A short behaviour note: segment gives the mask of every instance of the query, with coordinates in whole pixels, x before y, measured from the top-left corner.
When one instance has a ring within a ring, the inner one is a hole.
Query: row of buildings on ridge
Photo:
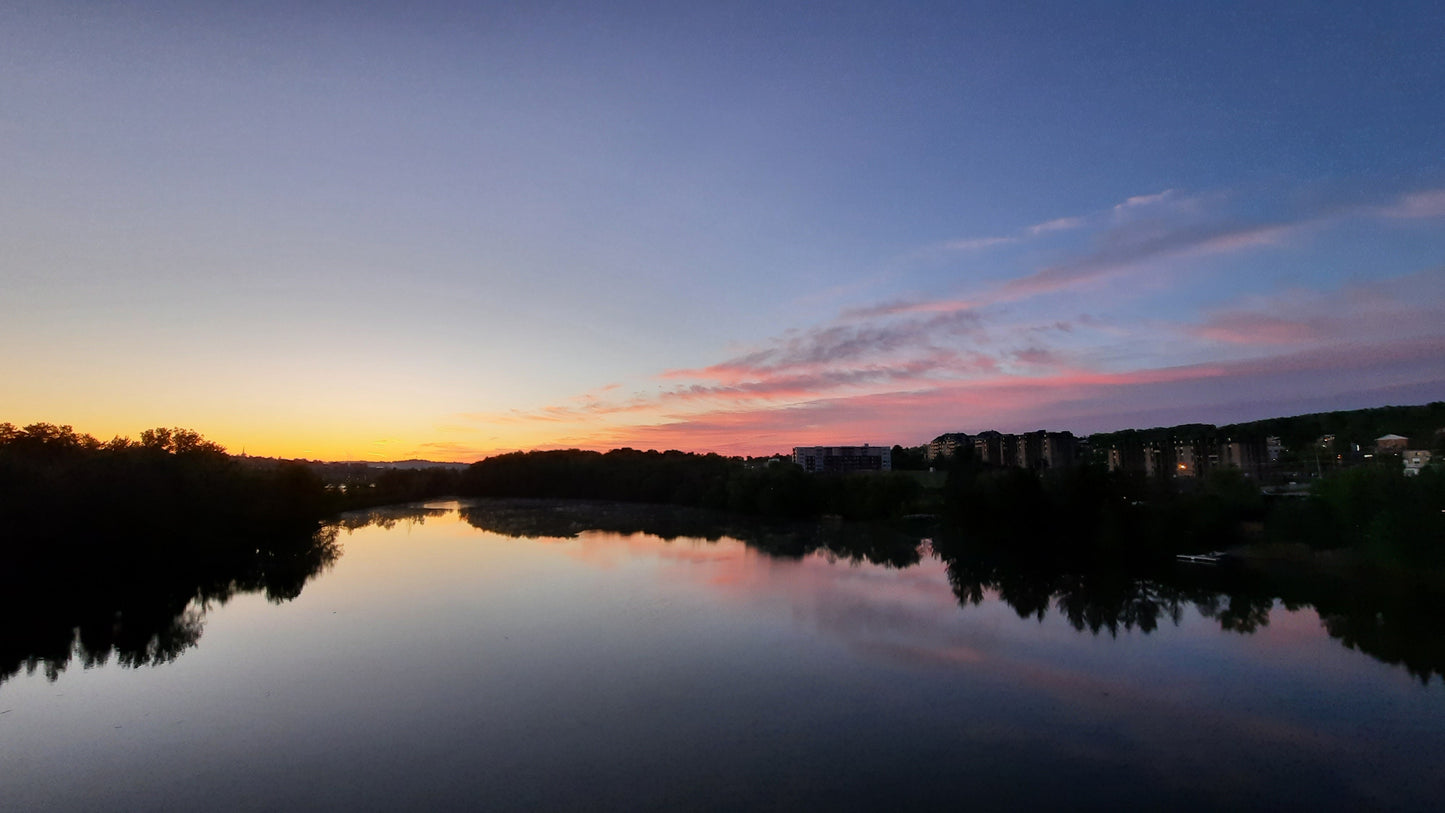
[[[932,440],[923,451],[929,464],[966,453],[985,465],[1039,470],[1065,468],[1091,461],[1106,466],[1112,472],[1122,471],[1162,478],[1198,478],[1217,468],[1231,467],[1257,478],[1280,462],[1285,450],[1278,437],[1231,437],[1212,432],[1213,427],[1192,424],[1189,431],[1161,435],[1130,432],[1109,435],[1109,445],[1092,449],[1089,438],[1079,438],[1068,432],[1038,431],[1016,434],[986,431],[973,435],[961,432],[945,433]],[[793,447],[793,462],[809,473],[842,473],[893,470],[892,448],[866,444],[859,446],[823,446]],[[1409,439],[1389,433],[1375,440],[1373,453],[1362,453],[1365,458],[1380,453],[1399,454],[1407,476],[1415,475],[1432,461],[1430,451],[1409,449]],[[1324,436],[1316,444],[1333,449],[1333,436]]]
[[[1199,477],[1211,470],[1222,466],[1238,468],[1248,475],[1257,477],[1270,462],[1278,460],[1281,448],[1277,437],[1247,439],[1199,437],[1113,444],[1105,452],[1109,470],[1135,472],[1151,477]]]
[[[1087,444],[1069,432],[1050,432],[1042,430],[1019,434],[1007,434],[990,430],[971,436],[965,433],[946,433],[931,441],[926,450],[926,457],[930,461],[957,454],[960,449],[971,448],[976,460],[989,465],[1035,469],[1062,468],[1074,465],[1081,460],[1081,451],[1087,450]]]
[[[1015,466],[1034,469],[1069,467],[1080,461],[1081,441],[1069,432],[1038,431],[1015,435],[990,430],[974,436],[963,433],[946,433],[928,444],[925,455],[930,462],[957,454],[960,449],[969,448],[977,459],[986,464],[998,466]],[[793,448],[793,462],[809,473],[841,473],[892,470],[892,452],[890,447],[865,444],[861,446],[814,446]]]

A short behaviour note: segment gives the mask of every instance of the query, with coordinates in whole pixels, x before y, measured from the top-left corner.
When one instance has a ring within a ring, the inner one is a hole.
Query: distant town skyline
[[[466,460],[517,449],[624,447],[762,455],[809,445],[922,444],[945,432],[1065,430],[1078,434],[1190,422],[1214,423],[1445,399],[1445,20],[1435,3],[1260,5],[921,3],[882,6],[559,4],[95,4],[14,2],[0,9],[0,251],[0,421],[65,423],[104,439],[157,426],[189,426],[239,454],[336,460]]]

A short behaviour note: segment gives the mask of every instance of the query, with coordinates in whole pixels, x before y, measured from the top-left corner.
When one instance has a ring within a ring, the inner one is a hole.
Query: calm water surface
[[[880,548],[834,528],[825,547],[780,535],[689,537],[663,520],[663,536],[636,532],[628,519],[590,522],[585,512],[442,505],[353,516],[336,537],[341,552],[289,601],[255,592],[190,604],[171,631],[130,649],[62,657],[38,655],[0,684],[0,810],[391,809],[866,809],[937,808],[1436,809],[1445,795],[1445,683],[1431,668],[1345,646],[1311,606],[1292,610],[1267,598],[1242,610],[1226,598],[1147,584],[1107,595],[1025,584],[887,542]]]

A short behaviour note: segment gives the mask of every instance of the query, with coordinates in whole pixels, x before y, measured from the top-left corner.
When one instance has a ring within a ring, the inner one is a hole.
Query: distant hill
[[[1297,448],[1311,443],[1322,436],[1335,435],[1336,444],[1360,444],[1361,448],[1369,448],[1378,437],[1391,433],[1409,437],[1411,447],[1430,449],[1439,443],[1438,433],[1445,428],[1445,400],[1417,406],[1388,406],[1358,410],[1327,412],[1233,424],[1220,427],[1221,432],[1280,437],[1285,446]]]
[[[292,462],[315,467],[336,468],[383,469],[392,469],[413,470],[439,468],[454,470],[465,470],[470,463],[442,462],[414,459],[399,461],[329,461],[262,457],[233,455],[235,459],[251,466],[266,467]]]
[[[380,468],[389,468],[409,470],[437,468],[442,468],[456,470],[463,470],[469,467],[470,463],[439,462],[416,459],[410,459],[401,461],[385,462],[370,462],[365,465]]]
[[[1354,410],[1316,413],[1216,426],[1203,423],[1093,434],[1088,439],[1095,450],[1130,441],[1146,441],[1186,440],[1206,437],[1244,439],[1258,439],[1276,435],[1286,448],[1301,449],[1310,446],[1323,437],[1333,435],[1336,448],[1349,448],[1351,444],[1359,444],[1361,449],[1371,448],[1376,438],[1392,433],[1408,437],[1412,448],[1432,449],[1445,441],[1445,400],[1423,405],[1409,406],[1391,406]]]

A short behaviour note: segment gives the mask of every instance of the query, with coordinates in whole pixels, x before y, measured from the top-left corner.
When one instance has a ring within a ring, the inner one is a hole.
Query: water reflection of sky
[[[1445,691],[1343,646],[1326,636],[1314,611],[1273,608],[1268,623],[1249,635],[1227,632],[1186,604],[1178,625],[1165,620],[1155,632],[1079,633],[1057,611],[1026,619],[995,597],[962,608],[937,560],[902,569],[832,560],[825,552],[779,560],[737,542],[584,531],[573,538],[523,539],[480,531],[448,513],[352,529],[336,566],[284,606],[243,595],[207,612],[201,645],[174,662],[157,668],[69,670],[52,684],[35,675],[0,686],[1,808],[131,808],[215,806],[339,809],[522,807],[1004,807],[1031,806],[1421,807],[1445,791]]]

